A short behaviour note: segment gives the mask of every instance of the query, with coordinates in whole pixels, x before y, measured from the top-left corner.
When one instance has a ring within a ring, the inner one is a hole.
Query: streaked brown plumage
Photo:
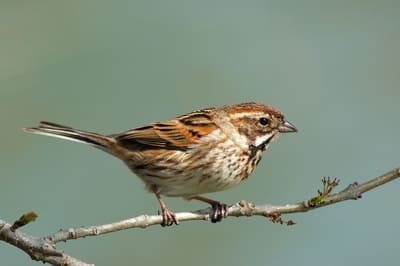
[[[48,122],[41,122],[38,127],[26,128],[27,132],[58,137],[76,141],[86,143],[103,150],[121,159],[146,185],[147,189],[156,195],[162,209],[164,220],[164,225],[170,225],[178,222],[173,212],[169,210],[161,199],[160,195],[183,197],[189,199],[197,199],[211,204],[215,211],[211,221],[219,221],[225,214],[226,206],[198,195],[228,189],[238,184],[250,175],[260,160],[263,152],[268,148],[269,144],[277,138],[280,133],[297,132],[296,128],[286,121],[281,113],[271,106],[252,102],[214,108],[210,108],[192,112],[170,120],[154,123],[118,134],[104,135],[75,129]]]

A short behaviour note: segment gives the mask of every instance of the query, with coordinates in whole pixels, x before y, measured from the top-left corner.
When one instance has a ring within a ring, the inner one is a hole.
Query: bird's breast
[[[156,187],[159,193],[169,196],[177,196],[188,197],[201,194],[225,190],[237,185],[251,174],[261,157],[261,150],[252,153],[248,150],[244,150],[227,137],[223,135],[215,135],[198,143],[193,145],[188,149],[184,151],[180,150],[166,150],[162,151],[158,150],[150,151],[151,150],[142,151],[135,162],[127,163],[133,171],[149,186]]]

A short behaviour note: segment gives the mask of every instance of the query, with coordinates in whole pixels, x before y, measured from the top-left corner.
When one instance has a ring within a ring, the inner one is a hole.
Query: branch
[[[26,220],[23,216],[12,225],[0,220],[0,239],[13,245],[23,250],[30,255],[32,259],[50,263],[54,265],[89,265],[77,259],[56,250],[56,243],[69,240],[91,236],[99,235],[134,228],[144,228],[162,223],[162,216],[158,215],[143,215],[109,224],[93,226],[74,228],[59,231],[46,237],[39,238],[30,236],[15,230],[17,228],[31,222]],[[362,194],[400,177],[400,168],[396,168],[391,171],[364,183],[360,184],[356,182],[347,186],[343,191],[331,194],[332,189],[339,184],[337,179],[332,180],[325,178],[322,180],[324,187],[322,192],[318,191],[318,195],[311,199],[295,203],[283,205],[272,205],[268,204],[260,205],[249,203],[243,200],[233,205],[229,206],[227,215],[236,217],[245,216],[262,216],[267,217],[270,221],[290,225],[296,223],[290,220],[285,222],[281,218],[281,214],[304,212],[348,200],[353,200],[361,198]],[[176,217],[180,222],[196,220],[210,220],[210,216],[213,212],[212,207],[191,212],[184,212],[176,213]]]
[[[49,263],[53,265],[60,265],[83,266],[88,266],[93,264],[88,264],[81,261],[75,258],[56,250],[55,243],[52,243],[44,238],[41,238],[30,236],[19,231],[14,230],[15,223],[11,225],[0,219],[0,239],[26,252],[30,256],[32,260],[40,261]]]

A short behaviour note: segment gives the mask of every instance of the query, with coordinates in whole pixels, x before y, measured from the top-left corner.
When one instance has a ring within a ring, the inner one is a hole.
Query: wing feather
[[[113,136],[118,142],[125,144],[129,148],[132,144],[137,143],[147,146],[174,149],[186,149],[191,145],[198,143],[199,139],[215,130],[218,127],[213,123],[209,114],[198,111],[181,116],[176,119],[155,123],[142,127],[126,131],[126,132]]]

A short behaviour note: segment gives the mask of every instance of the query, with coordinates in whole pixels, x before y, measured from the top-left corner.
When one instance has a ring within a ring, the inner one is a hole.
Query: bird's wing
[[[175,119],[151,124],[146,126],[126,131],[126,132],[113,136],[117,141],[128,146],[134,142],[149,146],[173,149],[187,149],[190,145],[198,143],[199,139],[218,128],[212,121],[210,116],[201,112],[193,112]]]

